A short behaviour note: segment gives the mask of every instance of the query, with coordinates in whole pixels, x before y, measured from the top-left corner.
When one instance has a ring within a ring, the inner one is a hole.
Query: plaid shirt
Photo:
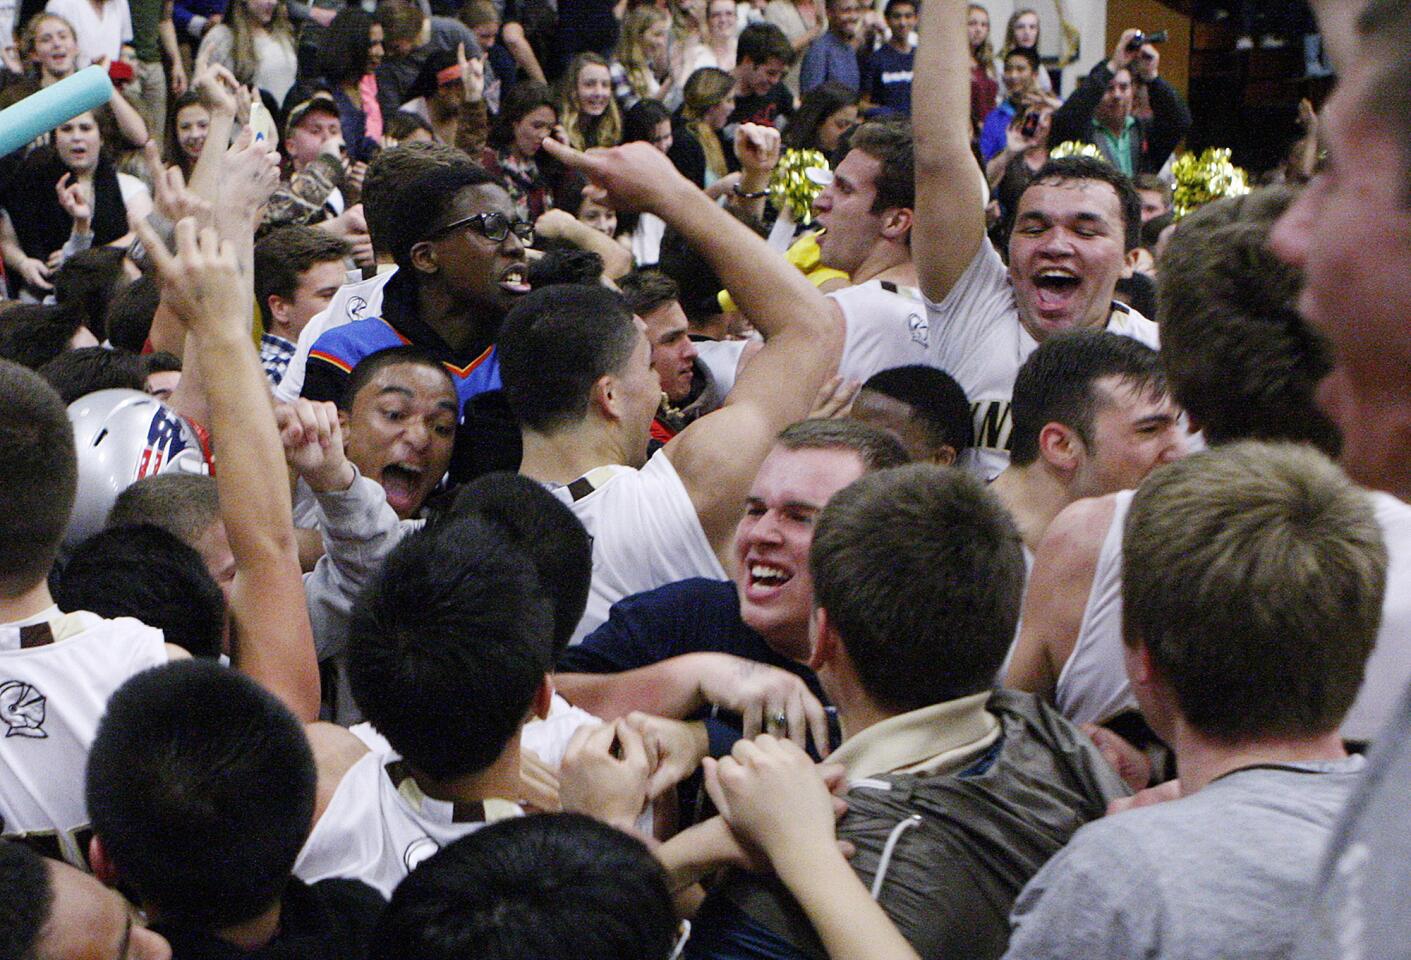
[[[264,372],[272,387],[279,385],[296,350],[296,344],[280,337],[267,333],[262,333],[260,345],[260,359]]]

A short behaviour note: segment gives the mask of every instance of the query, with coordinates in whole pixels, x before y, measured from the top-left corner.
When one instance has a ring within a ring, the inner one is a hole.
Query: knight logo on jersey
[[[135,480],[160,473],[165,463],[175,458],[190,447],[183,423],[178,415],[164,405],[159,405],[153,416],[149,426],[145,446],[139,458]]]
[[[20,681],[10,681],[0,686],[0,720],[8,728],[5,737],[21,737],[37,739],[47,738],[48,734],[43,730],[46,714],[46,697],[30,684]]]

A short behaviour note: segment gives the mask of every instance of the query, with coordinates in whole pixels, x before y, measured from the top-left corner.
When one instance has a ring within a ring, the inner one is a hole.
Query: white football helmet
[[[67,407],[74,430],[78,464],[78,483],[73,514],[65,538],[65,545],[71,547],[103,529],[108,515],[119,494],[138,479],[171,472],[210,473],[210,464],[195,429],[172,409],[151,395],[131,389],[105,389],[82,396]]]

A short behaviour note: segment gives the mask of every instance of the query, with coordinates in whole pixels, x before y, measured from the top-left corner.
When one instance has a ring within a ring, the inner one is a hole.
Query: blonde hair
[[[994,64],[995,56],[990,32],[979,48],[971,51],[972,60],[982,66],[987,75],[994,76],[995,70]],[[967,19],[970,12],[977,11],[984,13],[988,22],[989,18],[989,12],[986,7],[978,3],[970,3],[967,7]]]
[[[638,99],[654,96],[653,82],[655,77],[643,39],[648,31],[658,23],[668,19],[665,12],[653,6],[640,6],[629,11],[623,22],[621,35],[614,56],[625,70],[629,83]]]
[[[588,117],[583,113],[577,99],[578,79],[584,68],[590,65],[600,66],[608,71],[608,63],[599,55],[592,52],[583,52],[575,55],[563,77],[563,85],[560,96],[560,119],[569,137],[570,145],[576,149],[583,150],[592,147],[611,147],[621,143],[622,125],[621,114],[614,96],[610,93],[607,106],[603,114],[596,118]]]
[[[24,25],[18,37],[18,50],[22,63],[29,65],[34,52],[34,48],[37,34],[42,23],[47,20],[56,20],[65,25],[69,31],[77,49],[77,32],[71,22],[65,17],[59,14],[46,11],[42,11],[32,16]],[[75,70],[77,67],[77,60],[75,60]]]
[[[722,145],[716,131],[704,119],[707,112],[726,98],[734,88],[734,78],[728,73],[717,68],[702,67],[691,74],[687,80],[683,92],[682,114],[689,129],[700,143],[704,151],[707,167],[717,178],[725,176],[729,172]]]
[[[254,24],[248,10],[247,0],[231,0],[226,22],[232,34],[232,47],[231,54],[234,68],[232,72],[240,83],[249,85],[254,83],[258,62],[254,47]],[[290,48],[294,50],[294,35],[285,0],[277,0],[270,23],[267,28],[272,37],[286,41]]]

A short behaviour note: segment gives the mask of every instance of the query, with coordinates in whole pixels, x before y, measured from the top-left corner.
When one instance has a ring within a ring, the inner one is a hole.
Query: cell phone
[[[1040,122],[1040,114],[1036,111],[1029,111],[1025,117],[1021,127],[1021,134],[1026,138],[1032,138],[1036,132]]]

